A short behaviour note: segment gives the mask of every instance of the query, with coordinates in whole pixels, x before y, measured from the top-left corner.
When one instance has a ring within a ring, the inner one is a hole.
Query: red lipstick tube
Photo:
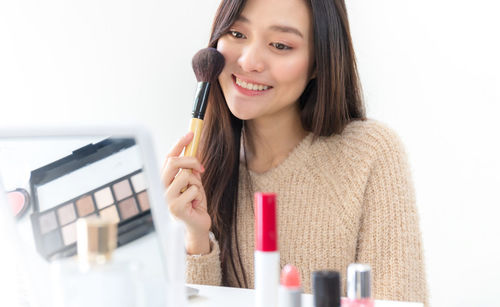
[[[260,307],[278,306],[279,275],[280,271],[279,260],[277,224],[276,195],[272,193],[256,193],[254,197],[255,205],[255,251],[254,255],[255,263],[255,283],[256,297],[255,306]]]

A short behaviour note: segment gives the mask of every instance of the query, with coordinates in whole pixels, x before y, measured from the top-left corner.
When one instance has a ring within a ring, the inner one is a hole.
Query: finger
[[[179,156],[182,152],[182,151],[191,141],[193,139],[194,133],[190,131],[191,132],[189,132],[181,138],[178,141],[173,147],[168,154],[167,157],[174,157]]]
[[[181,171],[174,179],[168,187],[166,191],[167,197],[167,199],[171,199],[169,200],[175,199],[181,194],[181,190],[182,188],[187,186],[189,181],[188,176],[189,178],[188,174],[185,174],[185,172]]]
[[[191,205],[191,203],[197,196],[199,190],[197,186],[191,186],[179,197],[174,201],[169,203],[169,208],[173,215],[181,219],[181,220],[185,220],[185,218],[187,215],[187,211]]]
[[[194,170],[200,172],[204,172],[205,170],[203,166],[196,157],[190,157],[184,156],[182,157],[175,157],[169,158],[171,166],[176,168],[189,169]]]
[[[203,166],[199,162],[195,157],[169,157],[166,164],[162,172],[162,181],[165,187],[168,187],[172,182],[175,177],[178,173],[180,169],[192,169],[198,172],[203,172],[204,170]]]
[[[198,184],[201,188],[202,185],[201,182],[201,177],[197,176],[192,170],[188,169],[184,170],[192,175],[191,176],[189,179],[189,183],[190,185],[194,184]],[[187,186],[181,190],[181,194],[182,193],[187,189]],[[195,172],[199,174],[198,172],[194,171]],[[192,177],[193,176],[195,177]]]
[[[187,170],[182,170],[175,178],[169,187],[167,191],[168,193],[168,197],[173,198],[177,198],[182,193],[181,191],[186,187],[194,185],[199,186],[197,187],[202,188],[202,184],[201,181],[197,177]]]
[[[179,198],[178,198],[180,203],[185,205],[185,207],[189,208],[191,205],[192,201],[193,201],[199,197],[198,195],[200,190],[198,186],[194,185],[191,185],[185,192],[181,194]]]
[[[201,173],[199,171],[193,170],[192,174],[193,173],[201,182]]]
[[[191,185],[195,185],[201,188],[203,187],[202,181],[200,176],[199,178],[199,175],[196,175],[192,173],[191,173],[188,179],[188,184]]]

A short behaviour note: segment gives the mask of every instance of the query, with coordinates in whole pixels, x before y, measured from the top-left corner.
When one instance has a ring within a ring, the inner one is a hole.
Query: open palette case
[[[98,216],[106,217],[118,223],[118,247],[126,244],[147,234],[153,230],[153,223],[147,186],[138,148],[134,139],[126,138],[107,138],[96,143],[91,143],[75,150],[69,155],[47,165],[31,171],[30,186],[33,209],[31,216],[33,234],[39,253],[48,258],[71,256],[76,253],[76,222],[79,217]]]
[[[117,247],[115,254],[117,258],[139,260],[151,274],[162,272],[162,277],[169,284],[168,295],[172,305],[175,297],[182,301],[184,270],[183,247],[174,230],[180,227],[172,220],[164,201],[159,171],[149,133],[141,127],[73,127],[59,128],[0,130],[0,175],[7,194],[7,202],[14,212],[14,225],[24,253],[28,253],[29,262],[37,264],[38,278],[43,280],[44,267],[53,261],[74,256],[77,250],[77,219],[95,216],[104,217],[117,223]]]

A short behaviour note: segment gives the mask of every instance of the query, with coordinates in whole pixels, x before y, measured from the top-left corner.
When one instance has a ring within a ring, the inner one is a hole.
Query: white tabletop
[[[241,307],[254,307],[254,290],[228,287],[221,287],[202,285],[198,285],[190,284],[190,286],[199,290],[199,294],[188,301],[188,307],[232,307],[236,306]],[[375,300],[375,307],[423,307],[423,304],[419,303],[401,302],[391,301]],[[302,294],[302,307],[313,307],[313,296],[309,294]]]

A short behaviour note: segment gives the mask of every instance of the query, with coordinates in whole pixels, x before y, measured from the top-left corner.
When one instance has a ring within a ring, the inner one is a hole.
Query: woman
[[[373,294],[376,299],[383,299],[425,302],[427,298],[421,241],[411,179],[404,150],[397,136],[382,124],[365,118],[344,0],[251,0],[245,1],[223,0],[215,18],[210,44],[225,56],[226,65],[211,93],[199,158],[180,157],[182,150],[193,138],[190,132],[176,144],[168,156],[163,172],[167,203],[172,213],[186,224],[187,274],[188,282],[253,288],[254,237],[253,192],[277,192],[281,267],[290,262],[299,268],[306,293],[311,291],[310,276],[312,271],[323,269],[339,270],[345,280],[347,265],[355,262],[371,264],[373,271]]]

